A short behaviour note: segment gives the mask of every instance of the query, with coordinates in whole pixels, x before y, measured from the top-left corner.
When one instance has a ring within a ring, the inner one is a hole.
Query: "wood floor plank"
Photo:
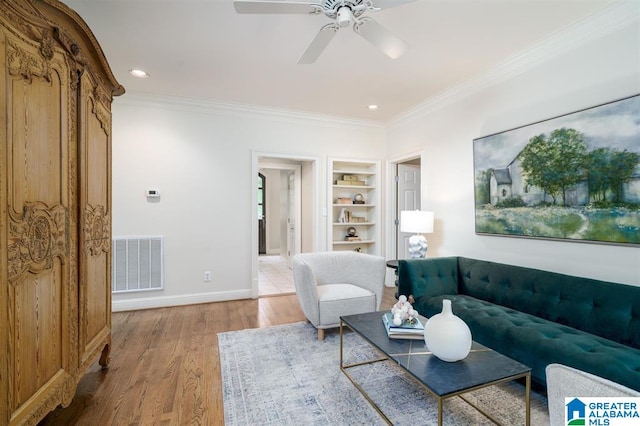
[[[40,426],[101,425],[224,425],[224,417],[217,333],[229,331],[291,323],[305,320],[294,294],[253,300],[244,300],[116,313],[112,317],[112,340],[111,363],[108,370],[103,371],[96,361],[87,371],[78,386],[76,394],[70,406],[56,410],[43,419]],[[390,309],[394,302],[395,288],[385,288],[382,309]]]

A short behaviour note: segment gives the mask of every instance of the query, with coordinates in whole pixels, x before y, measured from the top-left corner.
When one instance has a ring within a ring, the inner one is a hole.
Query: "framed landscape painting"
[[[640,94],[627,98],[473,140],[475,188],[475,225],[477,234],[566,240],[615,244],[640,244]]]

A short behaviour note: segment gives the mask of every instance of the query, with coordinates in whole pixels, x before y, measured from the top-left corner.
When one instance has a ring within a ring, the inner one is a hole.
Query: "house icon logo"
[[[566,426],[576,426],[578,425],[583,426],[585,425],[586,416],[585,412],[586,404],[579,399],[575,398],[566,404]]]

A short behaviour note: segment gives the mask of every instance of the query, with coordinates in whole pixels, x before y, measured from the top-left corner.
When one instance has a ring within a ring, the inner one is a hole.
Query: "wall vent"
[[[156,290],[163,289],[164,283],[163,262],[164,236],[142,236],[138,237],[113,237],[112,280],[112,293],[118,293]]]

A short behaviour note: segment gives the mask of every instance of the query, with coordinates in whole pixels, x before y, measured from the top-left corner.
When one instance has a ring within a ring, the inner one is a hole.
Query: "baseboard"
[[[112,300],[112,312],[117,312],[137,310],[177,306],[217,302],[235,300],[247,299],[251,298],[251,289],[246,290],[223,292],[206,293],[172,296],[150,297],[122,300]]]

